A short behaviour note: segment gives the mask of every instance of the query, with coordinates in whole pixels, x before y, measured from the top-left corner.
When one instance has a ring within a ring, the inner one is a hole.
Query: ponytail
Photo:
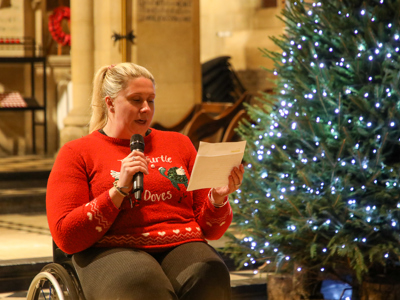
[[[92,113],[89,125],[89,133],[94,132],[92,131],[98,130],[104,127],[107,122],[107,106],[104,99],[102,95],[102,89],[104,78],[108,68],[107,66],[102,66],[97,72],[94,78],[93,83],[93,90],[91,103],[91,107]]]

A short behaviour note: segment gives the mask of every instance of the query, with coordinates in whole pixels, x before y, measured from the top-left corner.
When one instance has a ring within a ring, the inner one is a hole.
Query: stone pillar
[[[166,0],[156,1],[134,0],[132,12],[131,23],[136,38],[133,47],[128,41],[128,56],[134,62],[147,68],[154,76],[156,80],[156,106],[153,122],[159,122],[165,126],[170,126],[181,120],[186,113],[196,104],[201,102],[201,80],[199,10],[199,0]]]
[[[111,0],[102,0],[100,1],[94,1],[94,67],[95,73],[101,66],[120,63],[122,61],[121,56],[121,41],[115,42],[112,38],[113,33],[122,34],[121,23],[122,14],[121,11],[121,1]]]
[[[92,87],[92,82],[94,74],[94,51],[93,0],[71,0],[71,62],[71,76],[73,84],[73,108],[63,122],[65,126],[60,133],[60,144],[62,145],[69,141],[82,137],[88,133],[88,125],[90,118],[90,106]]]
[[[60,142],[60,133],[65,126],[63,120],[67,117],[72,106],[72,93],[69,92],[69,87],[71,84],[71,59],[69,55],[50,55],[48,58],[48,65],[51,71],[50,75],[47,80],[52,82],[51,89],[48,89],[48,94],[57,96],[55,97],[51,97],[51,101],[48,101],[48,136],[51,137],[48,141],[48,155],[54,155],[58,150]]]

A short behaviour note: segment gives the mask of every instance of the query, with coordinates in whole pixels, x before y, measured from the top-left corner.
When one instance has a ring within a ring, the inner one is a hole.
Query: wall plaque
[[[156,22],[192,22],[192,0],[138,0],[138,21],[141,22],[145,21]]]

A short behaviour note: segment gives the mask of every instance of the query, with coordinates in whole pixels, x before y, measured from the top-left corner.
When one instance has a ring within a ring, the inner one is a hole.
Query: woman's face
[[[126,88],[120,92],[114,100],[114,113],[113,128],[119,132],[119,137],[129,139],[134,134],[140,134],[144,136],[150,125],[154,114],[155,88],[151,80],[140,76],[139,78],[131,79],[128,83]]]

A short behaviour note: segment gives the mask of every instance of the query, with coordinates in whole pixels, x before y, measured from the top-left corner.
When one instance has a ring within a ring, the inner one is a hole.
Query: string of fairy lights
[[[371,64],[390,69],[399,57],[400,45],[399,21],[395,20],[384,25],[385,30],[384,41],[376,41],[376,45],[368,47],[361,35],[367,29],[363,28],[352,28],[352,35],[346,41],[352,38],[356,45],[357,52],[352,58],[348,52],[338,56],[335,52],[340,52],[334,44],[335,40],[323,38],[326,27],[318,14],[324,9],[322,2],[313,3],[302,17],[308,18],[307,24],[300,20],[293,22],[300,33],[297,37],[288,37],[280,61],[282,66],[273,71],[274,76],[281,77],[278,86],[276,110],[269,115],[269,125],[254,143],[256,147],[254,154],[261,167],[259,174],[261,179],[266,179],[273,173],[282,180],[275,179],[276,190],[266,186],[265,197],[271,203],[279,201],[287,201],[290,197],[299,193],[306,193],[319,199],[329,194],[334,195],[341,193],[347,204],[349,219],[362,216],[375,232],[379,232],[383,227],[378,204],[366,204],[359,200],[361,195],[366,195],[372,185],[379,186],[383,184],[386,189],[399,189],[397,172],[383,164],[381,149],[388,142],[400,142],[398,114],[389,112],[391,106],[399,101],[399,94],[386,78],[374,68],[370,68]],[[338,174],[329,184],[322,181],[315,181],[311,187],[304,184],[298,185],[301,181],[294,172],[300,168],[327,160],[333,168],[330,172],[356,172],[368,174],[364,183],[344,183]],[[334,158],[327,150],[324,140],[331,139],[336,140],[338,146],[345,137],[344,128],[364,129],[368,136],[374,135],[374,140],[355,141],[353,146],[341,157]],[[257,251],[265,260],[264,254],[273,253],[264,261],[268,264],[273,262],[272,255],[280,255],[281,259],[289,261],[291,257],[282,253],[279,248],[268,241],[260,244],[252,236],[246,236],[241,241],[249,246],[252,251]],[[333,90],[330,84],[328,73],[345,74],[360,72],[359,65],[365,65],[364,71],[370,70],[371,74],[361,74],[365,79],[355,83],[350,81]],[[327,218],[322,221],[309,218],[299,218],[299,224],[305,220],[313,232],[330,230],[336,235],[343,228],[337,221]],[[303,125],[305,119],[319,128],[320,136],[310,133],[302,135],[308,137],[313,147],[302,148],[287,136],[295,131],[307,132]],[[307,87],[297,85],[285,73],[289,66],[293,68],[300,67],[319,78]],[[355,17],[354,12],[340,10],[336,13],[344,18],[360,18],[360,22],[365,24],[380,23],[379,19],[365,8],[361,8]],[[266,170],[269,166],[266,162],[274,161],[276,152],[285,154],[292,170],[280,173]],[[362,103],[370,105],[375,110],[369,114],[365,107],[359,110],[360,115],[356,116],[347,111],[351,97],[358,99]],[[395,230],[400,230],[398,216],[389,211],[386,222]],[[258,260],[252,253],[247,253],[248,261],[243,264],[246,267],[256,264]],[[307,36],[302,28],[313,23],[315,36]],[[294,232],[301,226],[289,221],[285,230]],[[368,244],[367,235],[354,238],[354,243]],[[262,121],[260,117],[252,128],[263,131]],[[242,190],[238,190],[234,203],[240,206]],[[304,108],[311,107],[319,104],[318,115]],[[326,247],[322,247],[319,253],[328,255],[330,250]],[[380,173],[393,174],[386,179],[375,175]],[[340,31],[336,33],[338,39],[343,39],[345,35]],[[261,198],[251,202],[256,207],[261,202]],[[388,251],[383,254],[385,259],[389,259],[390,255]],[[303,5],[301,0],[293,3],[294,6]],[[248,163],[247,168],[252,169],[254,164]],[[305,59],[303,54],[308,52],[310,56]],[[319,271],[324,272],[326,267],[321,266]],[[253,214],[258,214],[258,209],[254,208]],[[386,1],[380,0],[379,4],[384,5]],[[301,100],[299,90],[304,92]],[[301,265],[296,271],[302,271]],[[395,209],[400,209],[400,202]],[[244,220],[247,225],[251,220]],[[345,248],[346,243],[340,247]],[[319,35],[321,39],[316,40]],[[371,178],[375,179],[367,182]]]

